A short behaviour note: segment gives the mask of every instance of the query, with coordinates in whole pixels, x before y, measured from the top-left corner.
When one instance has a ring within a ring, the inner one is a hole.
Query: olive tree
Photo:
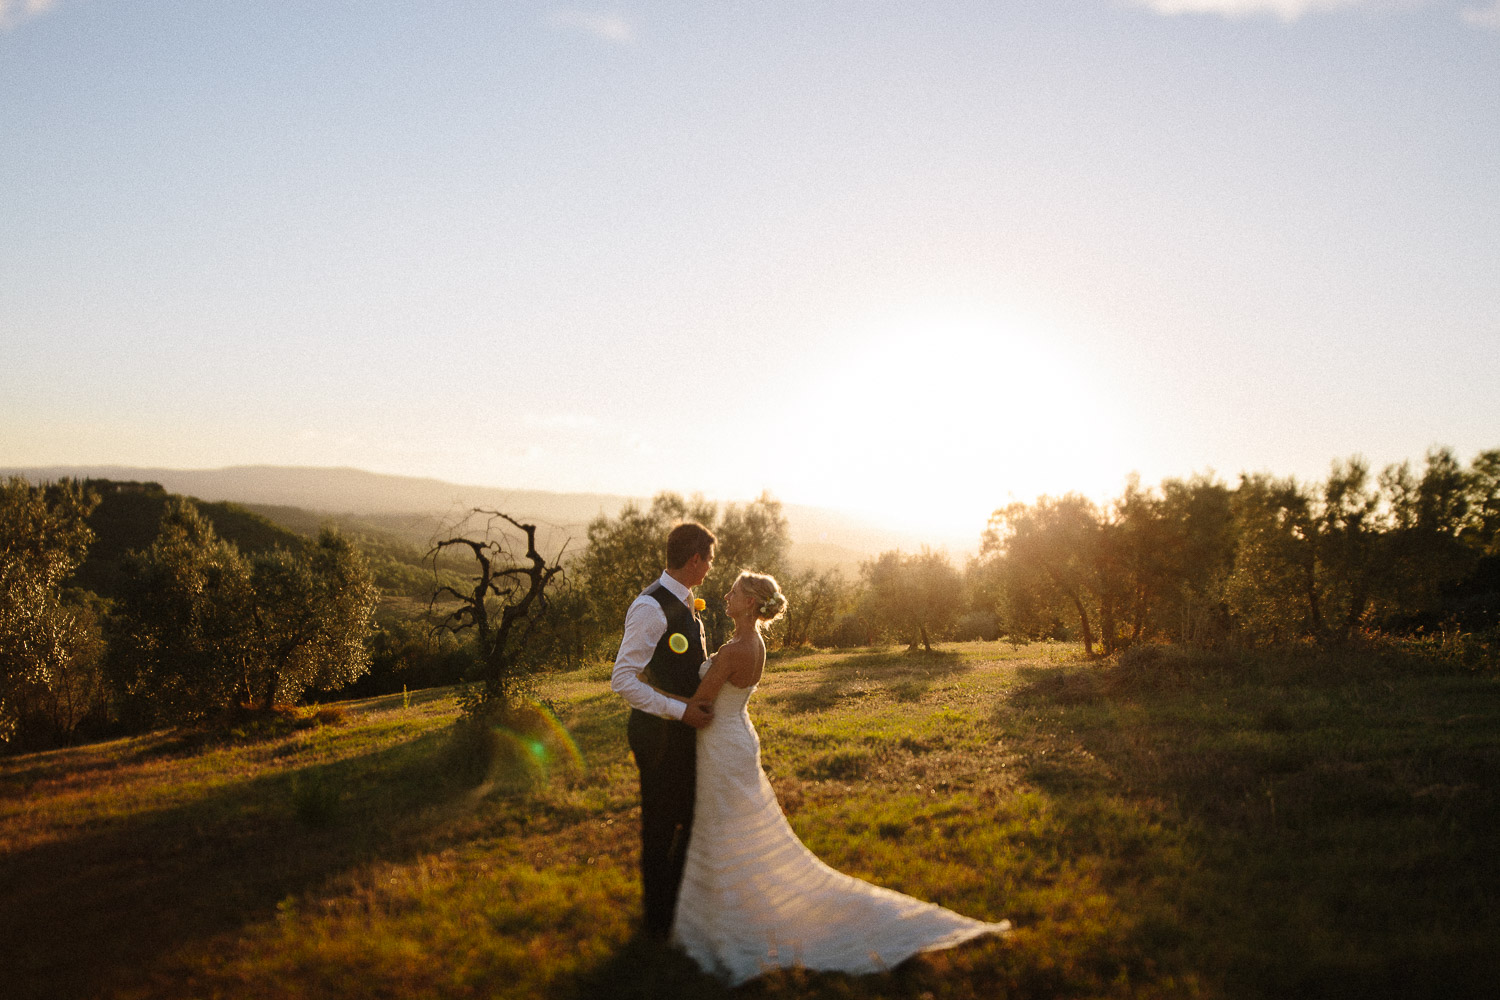
[[[82,561],[93,535],[86,520],[99,499],[74,481],[36,487],[15,476],[0,484],[0,744],[19,736],[30,706],[53,690],[72,661],[90,641],[87,622],[62,602],[61,585]]]
[[[325,529],[314,544],[297,550],[273,549],[247,560],[233,544],[219,537],[190,501],[176,496],[168,502],[154,543],[127,559],[128,584],[113,614],[109,660],[113,679],[135,721],[189,722],[241,703],[271,709],[279,702],[296,702],[311,687],[337,688],[354,680],[369,668],[367,641],[378,596],[365,561],[339,533]]]
[[[820,570],[804,569],[791,573],[782,586],[788,600],[784,621],[783,646],[796,647],[815,642],[817,638],[831,635],[842,615],[853,609],[854,589],[838,568]]]
[[[164,509],[156,538],[147,549],[128,555],[124,566],[125,584],[111,620],[109,667],[129,722],[188,722],[229,706],[238,696],[248,701],[256,635],[252,626],[251,567],[234,545],[222,539],[188,499],[172,496]]]
[[[1034,605],[1059,605],[1076,616],[1086,655],[1092,656],[1100,608],[1097,591],[1102,528],[1098,510],[1092,501],[1073,493],[1057,498],[1042,496],[1032,506],[1017,501],[993,513],[982,541],[982,554],[999,556],[1006,563],[1008,584],[1016,590],[1016,603],[1027,607],[1035,618],[1045,617],[1046,613]]]
[[[891,632],[909,640],[909,648],[914,649],[920,644],[930,653],[932,635],[943,635],[960,610],[963,593],[963,578],[944,553],[924,548],[917,554],[906,554],[898,550],[888,551],[861,565],[861,575],[868,588],[873,611]]]
[[[366,644],[379,598],[367,562],[339,532],[324,527],[314,545],[299,553],[277,548],[253,557],[250,573],[252,652],[245,660],[245,688],[252,697],[258,691],[267,710],[280,701],[295,702],[310,688],[337,689],[355,681],[369,669],[370,655]]]
[[[1227,485],[1205,474],[1187,480],[1169,479],[1163,482],[1153,516],[1132,539],[1142,564],[1141,589],[1149,595],[1159,630],[1179,642],[1211,646],[1224,638],[1229,626],[1225,591],[1234,565],[1235,541],[1232,492]],[[1128,533],[1134,526],[1127,513],[1121,524]],[[1145,628],[1138,630],[1136,638],[1141,638]]]
[[[1490,556],[1500,556],[1500,449],[1491,449],[1478,454],[1471,464],[1469,472],[1471,499],[1469,506],[1469,525],[1465,533],[1477,551]]]

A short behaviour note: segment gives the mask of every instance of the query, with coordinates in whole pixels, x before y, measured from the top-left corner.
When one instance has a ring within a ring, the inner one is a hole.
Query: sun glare
[[[1040,493],[1101,492],[1118,488],[1120,447],[1088,365],[1043,321],[998,311],[946,307],[915,310],[851,335],[807,388],[815,402],[803,411],[815,425],[832,429],[826,448],[800,456],[799,476],[818,501],[952,534],[979,534],[989,512],[1015,498],[1030,500]]]

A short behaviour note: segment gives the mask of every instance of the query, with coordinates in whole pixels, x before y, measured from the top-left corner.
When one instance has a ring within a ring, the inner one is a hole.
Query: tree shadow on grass
[[[594,1000],[601,997],[616,1000],[657,1000],[664,997],[681,998],[717,998],[730,996],[730,992],[722,983],[702,971],[692,959],[678,949],[639,931],[624,942],[611,954],[597,965],[584,971],[572,982],[559,985],[559,995],[570,1000]]]
[[[853,654],[831,662],[822,668],[822,680],[810,687],[770,693],[766,697],[767,703],[795,714],[828,710],[841,698],[867,694],[872,686],[884,687],[900,702],[918,701],[936,683],[969,671],[972,665],[959,653],[945,650],[935,650],[930,653],[924,651],[878,652]]]
[[[1022,667],[1015,672],[1021,682],[1010,695],[1011,702],[1017,705],[1054,705],[1066,707],[1095,704],[1103,699],[1106,693],[1100,666],[1054,666],[1050,667]]]
[[[456,689],[452,686],[439,686],[412,690],[404,694],[398,693],[376,696],[351,702],[334,702],[347,710],[352,715],[358,715],[389,711],[398,708],[419,706],[453,697]]]
[[[41,751],[34,754],[22,766],[8,760],[0,779],[0,797],[24,795],[33,784],[65,778],[74,783],[89,784],[105,773],[131,766],[169,758],[197,755],[209,747],[267,741],[283,738],[295,729],[310,728],[317,724],[297,717],[280,717],[274,723],[236,732],[229,724],[206,723],[200,726],[182,726],[143,733],[131,736]]]
[[[65,777],[74,782],[126,766],[168,758],[196,755],[213,746],[266,742],[283,738],[294,730],[315,727],[315,723],[300,714],[283,713],[266,717],[252,712],[237,724],[221,720],[198,725],[178,726],[125,737],[48,750],[33,755],[24,767],[8,766],[0,777],[0,796],[24,793],[32,784]],[[353,717],[403,708],[414,708],[453,697],[453,687],[437,687],[349,702],[332,702]]]
[[[33,784],[64,778],[79,780],[89,778],[96,773],[116,770],[123,766],[171,753],[179,738],[173,731],[165,730],[119,740],[42,751],[31,756],[24,766],[8,761],[0,780],[0,797],[24,796]]]
[[[1336,684],[1321,661],[1310,664],[1306,680],[1286,672],[1182,671],[1144,681],[1095,667],[1021,670],[1022,684],[995,708],[995,723],[1018,734],[1026,783],[1077,813],[1150,818],[1095,838],[1128,878],[1178,856],[1132,899],[1135,906],[1162,887],[1194,912],[1214,914],[1212,926],[1178,917],[1161,917],[1188,964],[1235,996],[1483,996],[1500,976],[1500,956],[1491,945],[1500,926],[1490,902],[1500,893],[1500,870],[1490,846],[1500,813],[1500,688],[1484,677],[1433,679],[1389,673],[1349,674]],[[1155,824],[1172,835],[1152,848]]]
[[[572,1000],[656,1000],[660,997],[691,997],[695,1000],[713,1000],[719,997],[824,997],[935,996],[932,988],[942,988],[942,957],[935,966],[932,955],[916,955],[885,973],[867,973],[815,972],[795,966],[772,970],[734,988],[706,973],[681,951],[643,934],[635,934],[608,957],[561,988],[557,995]],[[966,945],[972,955],[978,946]]]
[[[569,733],[582,756],[590,765],[630,757],[625,734],[630,708],[620,696],[606,690],[598,694],[586,696],[570,703],[563,714]]]
[[[324,765],[285,771],[211,790],[187,804],[110,820],[67,837],[0,856],[0,967],[5,970],[7,996],[22,998],[97,996],[147,975],[154,963],[188,944],[273,916],[280,900],[310,890],[341,872],[378,858],[399,859],[417,851],[419,834],[444,820],[435,806],[463,791],[445,774],[442,731],[381,751]]]
[[[952,986],[953,967],[974,974],[973,961],[982,956],[987,945],[993,953],[997,939],[988,938],[962,945],[955,950],[915,955],[884,972],[856,974],[810,970],[796,965],[770,970],[734,988],[705,972],[686,954],[665,943],[639,933],[624,942],[604,960],[558,988],[556,995],[572,1000],[654,1000],[665,997],[699,1000],[739,997],[932,997]],[[953,995],[1004,995],[984,984],[985,973],[980,973],[979,982],[968,982]]]

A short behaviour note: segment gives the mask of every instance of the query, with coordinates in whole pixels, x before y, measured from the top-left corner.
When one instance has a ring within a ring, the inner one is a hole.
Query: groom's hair
[[[675,526],[668,535],[666,546],[666,565],[668,569],[678,569],[691,560],[694,555],[701,555],[706,559],[711,557],[716,538],[706,527],[695,522],[684,522]]]

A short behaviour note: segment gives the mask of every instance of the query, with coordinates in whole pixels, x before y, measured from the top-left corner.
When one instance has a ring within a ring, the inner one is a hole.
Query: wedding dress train
[[[859,973],[888,970],[916,953],[947,948],[984,934],[1009,932],[1010,922],[986,923],[846,875],[824,864],[804,846],[791,829],[760,766],[760,741],[748,713],[748,701],[756,686],[745,689],[726,683],[715,698],[713,722],[698,733],[695,815],[671,939],[706,970],[735,986],[773,968],[794,966]]]

